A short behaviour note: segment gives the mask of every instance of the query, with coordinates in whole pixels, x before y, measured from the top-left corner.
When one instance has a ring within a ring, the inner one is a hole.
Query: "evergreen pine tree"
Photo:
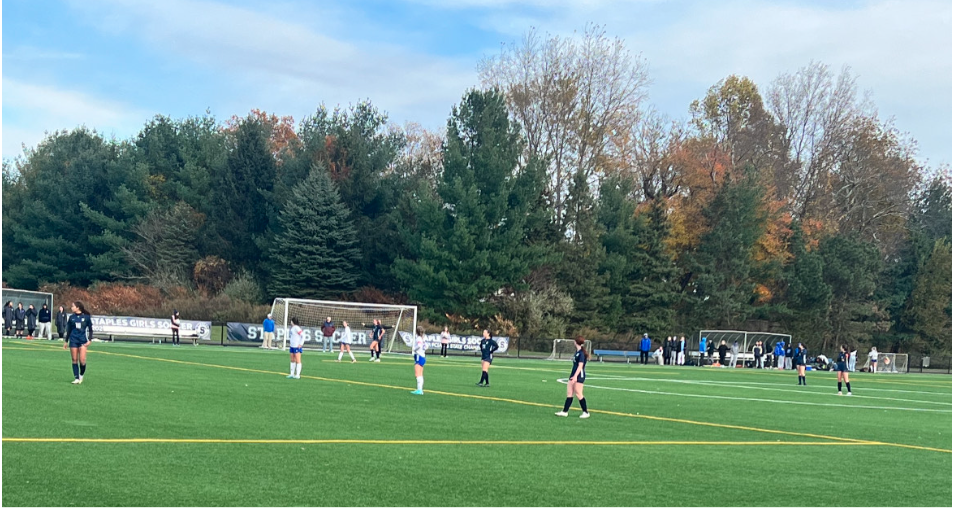
[[[357,236],[350,218],[350,211],[342,203],[339,195],[327,172],[323,168],[313,167],[307,177],[293,188],[278,217],[279,230],[274,237],[270,252],[270,273],[267,282],[268,291],[273,295],[302,298],[333,298],[342,293],[354,290],[358,272],[356,264],[360,256],[357,246]]]

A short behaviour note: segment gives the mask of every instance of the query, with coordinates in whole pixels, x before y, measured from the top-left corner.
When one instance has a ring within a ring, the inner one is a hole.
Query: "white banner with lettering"
[[[456,350],[468,352],[479,352],[482,336],[465,336],[450,334],[448,345],[448,350]],[[428,334],[424,336],[427,349],[440,349],[441,345],[441,334]],[[493,337],[499,347],[497,353],[504,353],[508,350],[509,344],[509,337]],[[410,333],[401,331],[400,334],[403,341],[409,347],[413,345],[413,337]]]
[[[171,317],[163,319],[119,316],[109,316],[91,315],[94,338],[111,335],[119,336],[126,334],[140,336],[171,336]],[[203,340],[211,340],[211,321],[180,320],[180,336],[187,337],[197,337]]]

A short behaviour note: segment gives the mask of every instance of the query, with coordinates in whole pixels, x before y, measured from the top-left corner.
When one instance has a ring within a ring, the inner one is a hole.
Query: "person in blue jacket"
[[[646,332],[644,333],[640,343],[640,360],[642,364],[647,365],[649,358],[649,353],[651,349],[651,340]]]
[[[275,323],[272,314],[268,313],[266,317],[263,321],[263,325],[262,329],[263,333],[263,343],[260,348],[268,349],[272,349],[272,343],[274,339],[275,331]]]
[[[706,353],[707,343],[707,338],[703,336],[700,338],[699,345],[699,366],[704,366],[704,358]]]
[[[782,341],[777,342],[773,353],[775,358],[776,366],[779,370],[783,370],[785,362],[785,343],[786,342]]]

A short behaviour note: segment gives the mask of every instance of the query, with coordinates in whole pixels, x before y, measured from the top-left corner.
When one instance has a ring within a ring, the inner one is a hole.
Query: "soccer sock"
[[[584,413],[588,413],[587,404],[586,405],[586,400],[587,399],[583,398],[579,400],[582,410]]]
[[[296,372],[296,363],[294,362],[290,362],[290,375],[294,376]]]
[[[484,383],[486,379],[487,373],[486,371],[482,371],[482,372],[479,383],[477,384],[481,384]]]
[[[79,378],[79,366],[77,363],[73,363],[72,365],[73,375],[74,373],[74,378],[77,379]]]
[[[83,376],[85,373],[86,368],[86,364],[80,364],[80,367],[79,372],[80,376]]]
[[[338,361],[340,361],[342,359],[343,351],[339,351]]]
[[[839,393],[840,392],[842,391],[842,382],[838,382],[837,385]]]
[[[353,362],[355,359],[354,354],[350,351],[349,350],[349,354]]]
[[[489,372],[484,372],[485,376],[485,381],[488,386],[489,384]]]
[[[573,397],[567,397],[565,401],[564,407],[563,410],[564,413],[568,412],[573,400]]]
[[[847,390],[850,394],[851,391],[850,382],[845,382]]]
[[[296,363],[296,370],[295,375],[300,376],[301,372],[302,364],[300,363]]]
[[[423,376],[418,376],[417,378],[416,376],[417,384],[417,390],[419,391],[423,391],[423,388],[424,380]]]

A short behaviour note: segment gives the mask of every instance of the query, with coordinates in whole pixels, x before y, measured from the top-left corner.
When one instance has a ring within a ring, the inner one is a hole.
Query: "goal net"
[[[576,350],[575,344],[575,340],[569,339],[554,339],[552,351],[547,360],[572,360]],[[592,355],[592,342],[589,340],[585,340],[584,348],[588,354]]]
[[[908,354],[884,353],[878,353],[878,361],[875,369],[875,373],[880,373],[884,372],[891,373],[908,373]],[[865,358],[864,363],[861,368],[870,372],[872,367],[870,357],[864,353]],[[858,356],[863,355],[859,351]]]
[[[34,305],[34,312],[39,314],[43,304],[47,305],[51,315],[51,319],[49,328],[45,328],[44,337],[48,340],[52,340],[52,329],[54,325],[56,314],[53,302],[53,294],[49,293],[5,288],[0,291],[0,298],[2,298],[2,306],[6,306],[8,302],[11,302],[14,309],[18,308],[18,304],[22,303],[24,310],[29,310],[30,305]],[[5,314],[0,313],[0,317],[3,317],[3,335],[8,336],[7,331],[9,328],[9,337],[15,334],[15,324],[6,324]],[[36,318],[35,317],[36,327],[33,335],[38,335],[40,326],[38,314]],[[30,333],[27,330],[28,320],[24,319],[24,337]],[[66,312],[70,314],[68,306]]]
[[[370,346],[374,320],[379,320],[384,330],[384,343],[381,347],[383,351],[410,353],[412,348],[402,340],[398,331],[415,332],[417,323],[417,308],[413,306],[327,301],[290,298],[276,298],[273,303],[271,312],[276,324],[276,341],[280,341],[283,350],[287,345],[291,319],[295,318],[304,331],[305,346],[314,345],[321,346],[322,340],[321,326],[329,317],[336,328],[333,338],[333,344],[338,344],[347,322],[352,332],[352,347]]]

